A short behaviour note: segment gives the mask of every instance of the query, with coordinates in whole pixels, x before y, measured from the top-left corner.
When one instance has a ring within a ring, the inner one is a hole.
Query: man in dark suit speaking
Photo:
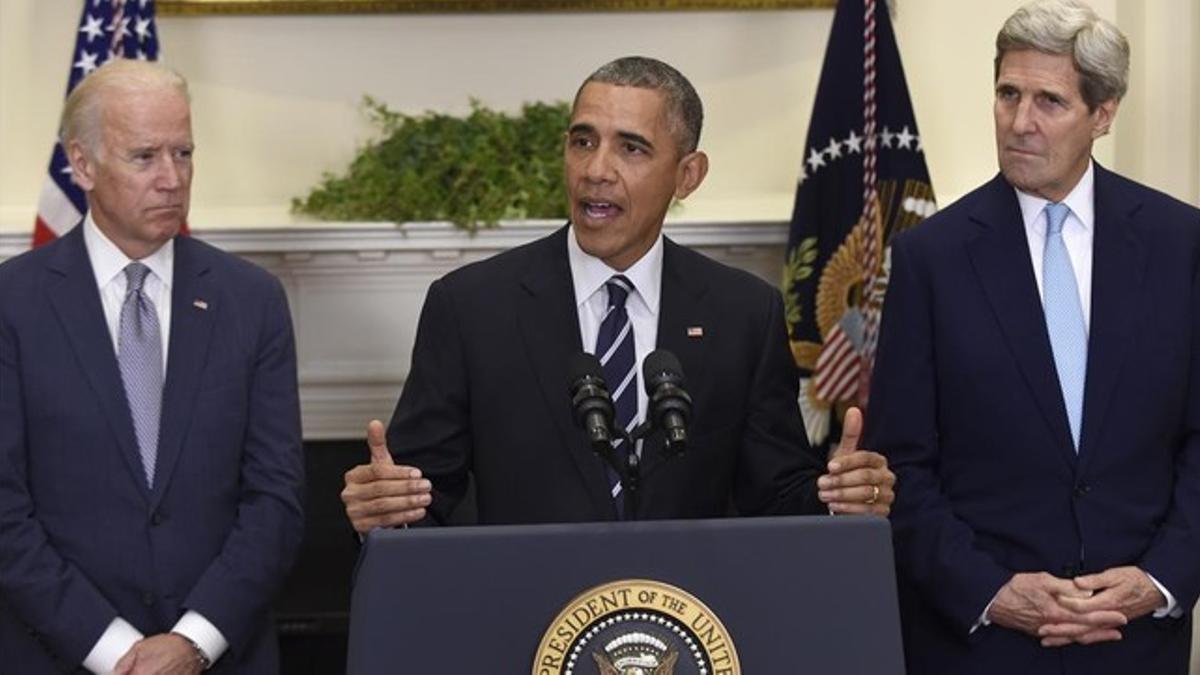
[[[1200,585],[1200,211],[1106,170],[1091,159],[1092,141],[1108,132],[1126,89],[1130,48],[1121,32],[1076,0],[1044,0],[1026,5],[1007,20],[997,38],[994,115],[1000,175],[896,240],[873,385],[867,442],[887,454],[903,487],[892,511],[908,672],[916,673],[1186,673],[1189,654],[1191,613]]]
[[[277,279],[243,261],[178,233],[188,213],[193,147],[186,83],[177,74],[146,62],[113,60],[86,77],[65,102],[61,137],[76,182],[87,194],[88,215],[59,241],[0,264],[0,670],[27,675],[85,671],[108,674],[197,673],[212,664],[218,672],[256,674],[278,672],[278,650],[268,610],[301,540],[303,471],[293,334],[286,299]]]
[[[653,59],[629,56],[607,64],[590,76],[577,93],[565,142],[565,178],[572,223],[545,238],[453,272],[431,285],[422,314],[410,373],[384,442],[383,425],[373,421],[367,432],[373,462],[348,471],[343,496],[348,516],[358,532],[427,519],[444,522],[474,477],[481,523],[525,523],[723,516],[733,507],[741,514],[828,513],[887,513],[893,478],[880,454],[855,451],[860,423],[857,410],[818,492],[824,461],[808,448],[797,404],[797,375],[787,347],[780,293],[749,274],[720,265],[661,236],[663,221],[671,200],[686,198],[705,178],[709,160],[697,149],[702,118],[701,101],[690,84],[676,69]],[[568,363],[580,350],[597,354],[612,392],[619,425],[629,428],[645,417],[648,403],[637,364],[656,347],[671,351],[680,360],[694,404],[686,452],[665,462],[661,436],[615,452],[638,452],[646,469],[636,513],[627,513],[617,477],[593,453],[573,419]]]

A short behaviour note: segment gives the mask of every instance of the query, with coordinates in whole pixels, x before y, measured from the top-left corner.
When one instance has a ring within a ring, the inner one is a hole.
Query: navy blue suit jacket
[[[898,495],[892,511],[906,653],[910,673],[1185,673],[1189,654],[1191,610],[1200,590],[1200,284],[1200,211],[1096,166],[1092,303],[1081,446],[1077,455],[1073,447],[1018,203],[1013,188],[999,176],[893,241],[891,274],[872,389],[866,445],[885,453],[898,477]],[[1123,629],[1123,641],[1087,647],[1041,648],[1035,638],[994,625],[969,633],[987,604],[1014,573],[1043,571],[1065,578],[1124,565],[1137,565],[1168,587],[1184,610],[1184,619],[1138,618]]]
[[[303,469],[293,335],[285,296],[279,282],[260,269],[192,238],[176,238],[170,340],[154,488],[147,488],[112,342],[79,226],[58,241],[0,265],[0,647],[1,669],[29,675],[76,670],[114,617],[121,616],[147,635],[165,632],[189,609],[199,612],[220,630],[232,646],[216,667],[219,672],[267,673],[277,671],[277,647],[268,614],[269,603],[297,552],[303,527],[302,506]]]
[[[476,480],[479,520],[485,523],[528,523],[612,520],[617,516],[602,462],[591,452],[582,430],[574,422],[569,391],[569,361],[582,347],[567,249],[568,226],[551,235],[451,273],[431,286],[421,315],[411,370],[388,431],[389,447],[400,462],[418,466],[434,483],[433,520],[444,522],[465,492],[469,474]],[[808,446],[798,408],[796,370],[787,346],[780,293],[746,272],[727,267],[666,239],[664,249],[657,347],[672,351],[681,362],[694,403],[686,453],[663,463],[661,433],[645,441],[640,519],[718,517],[729,513],[731,503],[743,514],[815,513],[821,510],[814,484],[824,465]]]

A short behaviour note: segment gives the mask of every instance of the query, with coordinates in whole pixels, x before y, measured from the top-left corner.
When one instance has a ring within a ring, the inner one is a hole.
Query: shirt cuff
[[[1159,619],[1164,618],[1180,618],[1182,615],[1182,610],[1178,605],[1177,601],[1167,588],[1163,585],[1153,576],[1146,572],[1146,575],[1162,594],[1166,600],[1166,604],[1153,612],[1153,618]]]
[[[207,657],[210,664],[215,663],[224,653],[228,647],[228,642],[216,627],[199,613],[189,609],[179,620],[170,632],[178,633],[190,639],[203,653]]]
[[[112,672],[118,662],[137,642],[143,638],[143,634],[121,617],[116,617],[111,622],[92,649],[85,658],[82,665],[86,669],[92,673],[99,675],[106,675]]]
[[[987,604],[977,620],[969,631],[969,635],[974,634],[979,627],[990,626],[991,622],[988,614],[992,605],[994,604],[996,597],[994,596],[992,600]]]

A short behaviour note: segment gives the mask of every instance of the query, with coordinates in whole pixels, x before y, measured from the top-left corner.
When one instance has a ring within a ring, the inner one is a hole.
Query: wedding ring
[[[865,503],[869,505],[874,505],[877,501],[880,494],[880,490],[878,485],[871,485],[873,491],[871,497]]]

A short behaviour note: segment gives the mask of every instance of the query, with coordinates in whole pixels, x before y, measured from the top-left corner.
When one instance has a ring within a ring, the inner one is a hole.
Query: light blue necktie
[[[127,288],[120,318],[118,345],[118,361],[148,486],[153,486],[158,442],[163,387],[162,346],[157,315],[153,302],[146,296],[142,286],[150,269],[139,262],[131,262],[125,269]]]
[[[608,295],[608,309],[599,329],[595,354],[601,362],[605,379],[614,401],[615,424],[630,432],[635,424],[637,412],[637,393],[638,383],[633,328],[626,309],[626,301],[633,288],[632,283],[622,275],[614,275],[606,284]],[[621,493],[620,476],[609,467],[608,472],[609,484],[619,518],[624,519],[624,498]],[[617,438],[612,443],[619,461],[624,463],[629,452],[635,451],[625,440]]]
[[[1047,230],[1043,260],[1043,297],[1045,318],[1059,381],[1062,392],[1075,449],[1079,451],[1086,374],[1088,339],[1076,278],[1061,232],[1070,209],[1063,203],[1051,203],[1046,206]]]

